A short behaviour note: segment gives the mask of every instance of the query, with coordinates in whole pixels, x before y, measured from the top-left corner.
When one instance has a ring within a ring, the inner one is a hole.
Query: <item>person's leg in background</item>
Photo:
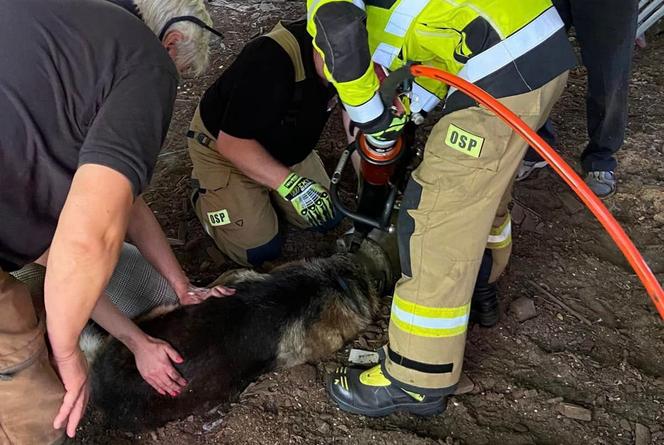
[[[124,243],[118,262],[105,291],[110,301],[127,317],[131,319],[141,316],[158,306],[179,304],[178,296],[165,279],[140,253],[136,247],[128,243]],[[34,300],[43,300],[43,287],[46,271],[45,267],[32,263],[10,274],[27,286]]]
[[[524,157],[524,159],[517,172],[516,181],[522,181],[530,177],[534,172],[547,166],[547,162],[530,146]],[[565,25],[566,30],[569,30],[574,24],[572,15],[571,0],[552,0],[554,5]],[[552,147],[556,150],[558,147],[557,134],[552,120],[549,118],[544,125],[539,128],[537,132],[540,137]]]
[[[496,283],[506,268],[508,264],[512,249],[512,241],[511,218],[508,207],[512,199],[513,181],[503,195],[494,218],[482,260],[472,297],[471,306],[470,320],[479,324],[484,327],[492,327],[498,322],[499,318],[498,288]]]
[[[45,328],[43,317],[37,317],[31,296],[26,286],[8,274],[0,270],[0,445],[55,444],[64,440],[64,431],[53,429],[53,421],[61,405],[64,395],[64,387],[50,364],[44,336]]]
[[[193,164],[192,181],[193,193],[191,201],[193,209],[206,232],[214,241],[219,250],[235,262],[244,266],[257,266],[277,258],[281,254],[282,240],[279,234],[278,218],[271,201],[269,190],[251,179],[235,168],[231,162],[220,156],[215,147],[216,141],[205,128],[197,108],[192,120],[188,134],[188,151]]]
[[[539,154],[536,150],[531,147],[529,147],[517,172],[516,181],[522,181],[528,178],[539,169],[545,168],[548,164]],[[538,135],[544,139],[552,148],[557,149],[557,137],[553,123],[551,119],[548,119],[544,125],[537,131]]]
[[[105,291],[111,302],[128,318],[133,319],[150,312],[154,307],[179,304],[178,296],[165,278],[145,259],[134,245],[125,242],[121,251],[121,255]]]
[[[276,259],[281,254],[282,239],[279,233],[279,221],[271,200],[269,190],[239,172],[230,173],[226,184],[220,187],[209,182],[213,178],[217,178],[221,175],[218,172],[209,178],[199,177],[200,187],[193,201],[194,209],[200,221],[219,249],[234,262],[244,266],[259,266],[265,262]]]
[[[638,14],[638,0],[552,0],[568,28],[574,26],[581,51],[583,62],[588,71],[588,82],[586,104],[587,122],[589,141],[581,157],[581,164],[586,182],[599,198],[607,198],[615,193],[617,184],[614,172],[617,166],[617,162],[614,156],[623,145],[628,115],[628,93]],[[517,175],[519,181],[527,178],[536,169],[546,165],[536,152],[530,148]],[[550,120],[538,133],[551,145],[552,126]]]
[[[581,48],[583,62],[588,71],[587,114],[589,143],[581,156],[582,167],[588,184],[599,197],[607,197],[616,192],[616,182],[614,172],[617,166],[617,162],[614,156],[623,144],[627,125],[629,86],[632,60],[636,35],[638,10],[638,0],[570,0],[577,37]]]

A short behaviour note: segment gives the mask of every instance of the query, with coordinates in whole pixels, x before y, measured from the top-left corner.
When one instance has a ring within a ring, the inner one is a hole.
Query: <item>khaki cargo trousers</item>
[[[34,303],[27,287],[7,273],[0,270],[0,445],[37,445],[59,443],[64,439],[64,431],[54,430],[52,424],[64,397],[64,388],[50,364],[45,341],[44,310],[35,310],[35,305],[40,306],[40,301]]]
[[[219,249],[236,263],[247,266],[258,265],[260,258],[276,256],[280,250],[278,212],[282,214],[288,222],[299,228],[306,229],[311,227],[295,210],[291,204],[279,196],[278,193],[254,181],[239,170],[216,150],[216,140],[203,125],[198,108],[190,125],[188,141],[188,149],[193,165],[192,177],[195,189],[192,202],[196,215]],[[313,150],[310,155],[300,163],[290,167],[295,173],[313,180],[329,188],[330,180],[317,153]]]
[[[485,248],[492,248],[494,261],[493,282],[505,268],[511,247],[511,238],[508,208],[513,180],[528,144],[488,110],[474,107],[447,114],[435,125],[427,142],[424,160],[414,173],[405,193],[398,222],[399,245],[403,275],[395,290],[389,328],[389,344],[385,350],[384,373],[404,388],[425,389],[442,394],[452,393],[461,375],[471,298]],[[541,128],[563,91],[567,78],[566,72],[539,89],[520,95],[505,98],[500,101],[517,114],[533,129]]]

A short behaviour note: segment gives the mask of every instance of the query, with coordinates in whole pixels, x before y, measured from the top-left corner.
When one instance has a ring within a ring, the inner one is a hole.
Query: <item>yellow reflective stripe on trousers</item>
[[[540,45],[565,26],[556,9],[553,6],[523,28],[490,48],[471,58],[464,66],[457,75],[465,80],[474,83],[492,74]],[[455,92],[457,88],[449,88],[448,97]]]
[[[401,330],[409,334],[422,337],[437,338],[454,337],[463,334],[467,328],[467,320],[465,325],[454,328],[446,329],[441,329],[425,328],[407,323],[396,317],[392,314],[391,322]]]
[[[426,337],[450,337],[459,335],[466,332],[470,310],[470,304],[457,307],[445,308],[430,307],[416,304],[403,299],[395,294],[393,301],[391,315],[391,320],[398,328],[406,333]]]
[[[508,246],[512,241],[511,222],[511,218],[509,214],[508,214],[504,222],[498,227],[493,227],[488,238],[487,248],[492,249],[501,249]]]

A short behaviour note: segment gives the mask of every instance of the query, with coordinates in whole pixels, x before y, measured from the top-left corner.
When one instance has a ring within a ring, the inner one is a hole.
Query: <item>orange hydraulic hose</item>
[[[580,198],[600,222],[622,252],[644,285],[662,319],[664,319],[664,291],[644,259],[631,240],[611,213],[569,165],[564,161],[562,157],[520,118],[496,99],[477,86],[459,77],[436,68],[419,65],[413,65],[410,69],[411,74],[416,77],[425,77],[437,80],[455,87],[492,111],[525,140],[540,154],[565,181]]]

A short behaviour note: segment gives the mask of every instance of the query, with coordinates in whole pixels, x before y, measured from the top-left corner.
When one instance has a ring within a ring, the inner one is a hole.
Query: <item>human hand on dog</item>
[[[198,304],[211,297],[219,298],[233,295],[235,293],[235,289],[230,288],[223,286],[215,286],[211,288],[202,288],[189,285],[186,292],[182,293],[182,295],[178,294],[181,305],[187,305]]]
[[[174,397],[180,394],[181,390],[188,383],[175,368],[172,363],[180,364],[184,361],[178,352],[169,344],[162,340],[145,335],[143,339],[135,344],[132,350],[134,354],[137,368],[143,379],[155,389],[159,394],[164,395],[168,394]]]

